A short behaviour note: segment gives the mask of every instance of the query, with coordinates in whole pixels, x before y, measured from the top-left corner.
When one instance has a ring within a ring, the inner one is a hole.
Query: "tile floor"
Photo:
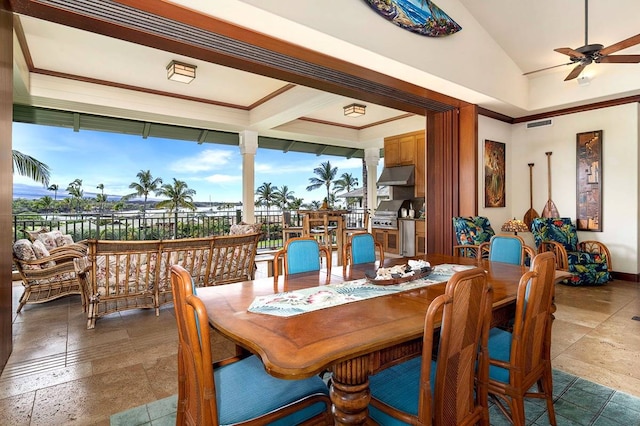
[[[19,315],[14,315],[14,350],[0,377],[0,423],[10,425],[109,425],[112,415],[143,406],[153,424],[173,424],[172,414],[175,409],[177,333],[172,307],[164,307],[157,318],[153,310],[136,310],[110,315],[98,320],[95,330],[86,330],[86,320],[81,310],[79,295],[44,304],[26,306]],[[568,416],[559,424],[611,424],[640,425],[640,410],[635,399],[624,402],[625,394],[640,398],[640,321],[633,320],[632,316],[640,316],[640,283],[613,281],[606,286],[573,288],[561,285],[557,287],[552,353],[554,369],[589,381],[576,380],[573,387],[582,382],[592,388],[591,382],[609,388],[597,390],[613,395],[605,398],[608,405],[596,409],[594,404],[587,402],[585,408],[596,412],[600,416],[582,423]],[[220,359],[233,354],[233,345],[220,336],[214,336],[215,358]],[[585,405],[591,391],[584,394],[576,393],[575,402]],[[14,307],[22,290],[20,283],[14,283]],[[618,409],[617,415],[603,416]],[[556,387],[562,386],[560,379],[556,378]]]

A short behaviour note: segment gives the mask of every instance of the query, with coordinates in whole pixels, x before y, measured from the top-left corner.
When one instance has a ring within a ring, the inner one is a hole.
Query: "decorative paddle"
[[[532,180],[532,169],[535,163],[528,163],[529,168],[530,186],[530,206],[529,210],[525,213],[523,221],[530,229],[532,220],[539,217],[539,215],[533,207],[533,203]]]
[[[559,213],[552,199],[551,192],[551,158],[552,152],[546,152],[547,157],[548,173],[548,200],[542,212],[542,217],[547,218],[553,218],[560,217]]]

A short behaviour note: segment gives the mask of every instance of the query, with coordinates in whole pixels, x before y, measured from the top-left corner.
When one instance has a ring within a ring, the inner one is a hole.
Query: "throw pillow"
[[[255,233],[261,232],[262,224],[258,223],[254,224],[250,224],[243,222],[238,223],[240,224],[235,224],[231,226],[230,230],[229,235],[239,235]]]

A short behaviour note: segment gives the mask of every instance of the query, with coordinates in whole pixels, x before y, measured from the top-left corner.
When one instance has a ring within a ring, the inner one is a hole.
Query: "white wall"
[[[502,223],[509,217],[523,218],[529,207],[529,172],[528,163],[534,163],[533,174],[533,207],[540,215],[548,199],[547,184],[547,158],[544,152],[551,151],[552,198],[561,216],[571,218],[575,223],[576,213],[576,133],[603,130],[603,152],[602,171],[603,193],[602,232],[579,231],[579,240],[598,240],[606,244],[611,252],[614,271],[636,274],[640,271],[638,260],[638,243],[640,233],[638,227],[639,156],[640,112],[637,102],[624,105],[555,117],[552,126],[532,129],[526,129],[525,123],[511,126],[485,117],[479,119],[479,149],[482,154],[484,138],[507,143],[506,208],[483,209],[483,179],[479,176],[479,214],[489,217],[497,233]],[[533,240],[530,233],[522,233],[525,240],[531,244]],[[479,172],[483,169],[482,156],[479,155]]]

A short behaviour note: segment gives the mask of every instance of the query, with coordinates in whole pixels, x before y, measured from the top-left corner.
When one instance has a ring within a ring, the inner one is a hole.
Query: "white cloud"
[[[193,156],[180,159],[170,164],[169,169],[173,171],[187,173],[194,173],[214,170],[228,165],[234,156],[234,153],[229,151],[212,149],[207,149]]]
[[[220,184],[242,182],[242,176],[238,175],[229,175],[219,174],[215,174],[206,177],[202,180],[212,183]]]

